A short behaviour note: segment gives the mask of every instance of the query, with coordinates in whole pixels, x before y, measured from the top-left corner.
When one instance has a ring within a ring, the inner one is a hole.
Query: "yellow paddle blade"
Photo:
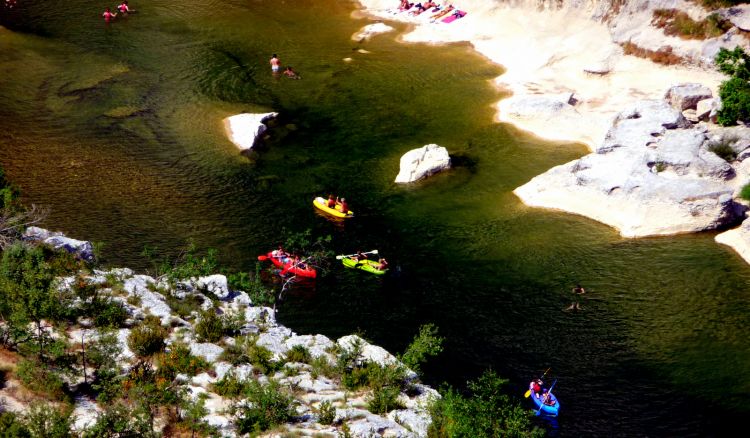
[[[524,395],[525,399],[526,398],[530,397],[531,393],[531,390],[530,389],[526,391]]]

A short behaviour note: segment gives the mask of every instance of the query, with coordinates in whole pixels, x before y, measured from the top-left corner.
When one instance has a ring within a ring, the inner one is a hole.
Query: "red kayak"
[[[295,264],[293,259],[287,256],[283,256],[281,257],[274,255],[274,252],[270,252],[265,255],[258,256],[258,260],[264,261],[265,260],[270,260],[276,267],[281,268],[281,275],[286,275],[288,272],[298,276],[308,278],[316,278],[316,270],[303,261],[299,261]]]

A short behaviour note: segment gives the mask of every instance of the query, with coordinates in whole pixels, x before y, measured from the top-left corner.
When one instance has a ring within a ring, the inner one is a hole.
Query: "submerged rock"
[[[352,40],[359,41],[365,40],[370,38],[375,35],[389,32],[394,30],[394,28],[385,24],[381,22],[370,24],[365,26],[352,36]]]
[[[395,180],[396,183],[410,183],[426,177],[451,167],[451,162],[450,157],[446,148],[434,144],[430,144],[420,148],[411,150],[402,156],[400,163],[400,171]]]
[[[256,143],[259,137],[268,129],[264,122],[276,117],[279,113],[272,112],[259,114],[244,113],[225,118],[224,121],[225,129],[230,140],[242,150],[251,149]]]

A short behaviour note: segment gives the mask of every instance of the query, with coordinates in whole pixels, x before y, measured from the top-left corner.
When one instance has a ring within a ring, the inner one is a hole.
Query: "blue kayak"
[[[535,405],[537,410],[541,409],[541,413],[551,416],[557,416],[559,411],[560,406],[559,402],[554,394],[550,394],[548,398],[552,400],[552,404],[543,404],[542,400],[544,396],[542,393],[535,393],[533,390],[530,397]]]

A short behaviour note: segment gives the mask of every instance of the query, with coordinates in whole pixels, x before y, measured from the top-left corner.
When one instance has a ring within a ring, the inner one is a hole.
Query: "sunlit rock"
[[[242,150],[252,149],[258,139],[268,128],[264,122],[276,117],[279,113],[271,112],[269,113],[256,114],[244,113],[229,117],[224,120],[225,129],[229,138],[236,146]]]
[[[400,163],[400,171],[395,180],[396,183],[409,183],[426,177],[451,167],[451,162],[450,157],[446,148],[434,144],[430,144],[420,148],[411,150],[402,156]]]

